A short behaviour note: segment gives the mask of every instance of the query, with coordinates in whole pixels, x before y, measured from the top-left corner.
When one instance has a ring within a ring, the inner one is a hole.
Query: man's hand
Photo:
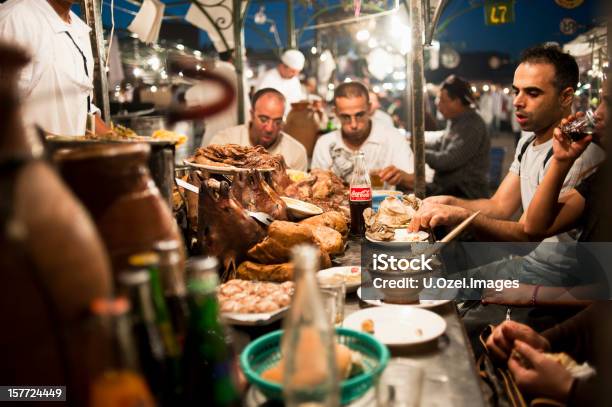
[[[431,203],[447,205],[454,205],[454,197],[449,195],[440,195],[436,196],[426,197],[423,201],[427,203]]]
[[[580,112],[575,116],[571,115],[561,121],[559,127],[555,128],[553,134],[553,157],[557,162],[571,164],[583,153],[590,143],[592,139],[591,134],[578,141],[572,141],[569,136],[564,134],[561,130],[562,127],[578,118],[581,118],[584,114]]]
[[[520,284],[517,288],[512,287],[497,291],[493,288],[488,288],[483,290],[481,302],[486,305],[489,304],[512,305],[521,307],[530,306],[532,301],[532,297],[535,287],[535,286],[527,284]]]
[[[512,321],[505,321],[494,328],[492,332],[486,340],[486,347],[493,357],[501,361],[506,361],[510,356],[511,352],[515,345],[515,341],[519,340],[528,344],[532,347],[539,350],[546,351],[550,349],[550,345],[547,339],[539,334],[527,325]]]
[[[440,225],[451,226],[458,224],[467,218],[471,215],[470,211],[461,207],[432,203],[428,201],[424,201],[421,207],[413,217],[408,227],[409,232],[415,232],[423,228],[433,228]]]
[[[382,181],[388,183],[392,185],[398,185],[405,188],[413,188],[414,178],[413,174],[409,174],[403,171],[392,165],[379,171],[379,175]]]
[[[566,402],[574,379],[566,368],[559,363],[547,357],[540,351],[535,349],[524,342],[517,340],[515,343],[515,349],[525,360],[530,366],[525,368],[516,358],[512,357],[508,362],[508,366],[519,388],[532,396],[549,397],[561,402]]]

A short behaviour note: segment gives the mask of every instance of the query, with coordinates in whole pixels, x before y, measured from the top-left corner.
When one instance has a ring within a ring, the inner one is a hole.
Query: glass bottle
[[[352,235],[362,237],[365,235],[365,220],[362,214],[366,208],[371,208],[372,204],[372,192],[371,183],[368,170],[365,161],[365,157],[363,152],[359,151],[354,155],[353,159],[354,163],[353,168],[353,173],[350,180],[350,190],[349,199],[351,222],[350,231]]]
[[[285,363],[283,374],[283,393],[287,406],[339,406],[339,393],[338,376],[335,363],[335,348],[334,329],[325,311],[319,291],[315,275],[318,268],[319,257],[317,248],[309,245],[298,245],[292,251],[292,261],[294,266],[295,290],[289,312],[284,321],[284,331],[282,341],[282,353]]]
[[[100,358],[107,362],[102,374],[95,378],[92,384],[90,395],[90,407],[155,407],[155,401],[140,371],[137,354],[132,335],[128,314],[130,307],[128,301],[122,297],[115,299],[100,298],[93,301],[90,307],[91,312],[95,322],[99,323],[106,335],[101,339]]]
[[[216,268],[198,271],[197,277],[190,278],[188,283],[189,327],[185,345],[184,360],[184,372],[185,404],[196,406],[213,406],[224,407],[241,405],[240,394],[237,388],[237,382],[235,374],[233,353],[227,343],[224,327],[219,318],[219,307],[216,291],[219,281]]]

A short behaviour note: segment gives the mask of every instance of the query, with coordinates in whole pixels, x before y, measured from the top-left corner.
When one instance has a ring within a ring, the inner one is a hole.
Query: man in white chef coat
[[[306,96],[302,90],[298,76],[304,67],[305,59],[304,55],[298,50],[294,49],[289,49],[282,54],[280,63],[274,68],[265,72],[262,76],[257,85],[256,90],[267,88],[272,88],[277,90],[284,95],[286,100],[285,115],[289,112],[292,103],[299,102],[306,99]]]
[[[31,62],[21,71],[18,86],[24,102],[23,113],[25,124],[36,124],[49,133],[68,136],[85,135],[88,113],[95,114],[96,132],[102,133],[108,130],[99,116],[99,110],[92,104],[94,64],[89,34],[90,28],[74,13],[70,9],[76,0],[9,0],[0,6],[0,40],[25,49],[31,56]]]

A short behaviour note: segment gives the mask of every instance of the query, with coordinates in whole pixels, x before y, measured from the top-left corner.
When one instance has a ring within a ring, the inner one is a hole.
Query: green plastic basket
[[[363,396],[373,385],[387,365],[389,358],[389,352],[386,346],[381,343],[372,336],[358,331],[344,328],[336,328],[336,340],[354,351],[358,352],[362,355],[364,366],[364,372],[349,379],[342,381],[340,387],[342,404],[347,404]],[[282,399],[282,385],[265,380],[260,377],[261,373],[279,362],[281,355],[280,343],[282,335],[282,329],[265,335],[250,343],[243,351],[240,358],[241,367],[249,382],[255,386],[269,399]]]

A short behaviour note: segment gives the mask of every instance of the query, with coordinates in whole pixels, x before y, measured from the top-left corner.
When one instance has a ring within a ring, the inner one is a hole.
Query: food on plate
[[[266,213],[276,220],[287,220],[287,205],[268,183],[265,182],[261,173],[255,170],[246,172],[242,172],[235,175],[232,184],[232,193],[245,209],[256,212],[262,212]]]
[[[370,334],[374,334],[375,330],[374,325],[374,321],[371,319],[367,319],[361,322],[361,329],[362,331]]]
[[[268,313],[277,311],[285,307],[289,306],[294,287],[292,282],[288,281],[281,284],[266,282],[259,282],[237,279],[232,279],[220,286],[217,295],[222,313]]]
[[[407,225],[421,205],[421,201],[413,195],[409,195],[400,199],[393,196],[386,197],[381,203],[377,212],[374,212],[370,207],[363,211],[366,227],[366,236],[374,240],[384,241],[399,240],[395,229]],[[424,239],[422,234],[418,235],[402,236],[400,241],[413,242],[427,240],[427,235]]]
[[[278,165],[278,161],[282,160],[282,156],[269,154],[263,146],[243,146],[235,144],[212,144],[208,146],[199,148],[190,160],[195,163],[203,165],[224,166],[233,166],[239,168],[249,168],[253,169],[262,168],[274,168]]]
[[[308,224],[304,224],[304,226],[308,227],[312,232],[316,242],[319,244],[320,248],[326,252],[331,255],[339,254],[344,251],[344,242],[341,234],[335,230],[329,227],[325,226],[317,226]]]
[[[353,285],[361,283],[361,271],[360,267],[336,267],[329,269],[324,269],[319,272],[317,276],[318,280],[321,284],[337,284],[343,282],[347,285]]]
[[[198,209],[198,227],[197,236],[202,254],[219,257],[223,263],[224,279],[235,274],[236,265],[243,260],[248,249],[265,238],[265,231],[258,223],[249,216],[230,191],[228,183],[224,181],[219,183],[211,179],[201,182]]]
[[[348,232],[348,228],[347,221],[346,217],[340,212],[336,211],[329,211],[319,215],[315,216],[305,219],[300,222],[301,224],[305,224],[317,226],[324,226],[329,227],[339,232],[342,236],[346,236]]]
[[[429,237],[429,233],[422,231],[414,232],[410,232],[406,229],[396,229],[395,232],[394,241],[409,242],[422,242],[426,241]]]
[[[296,359],[295,364],[301,368],[293,377],[295,385],[314,386],[322,382],[327,376],[326,365],[322,358],[312,357],[313,354],[321,354],[323,346],[317,333],[310,329],[304,329],[301,334],[301,338],[295,353]],[[363,359],[360,353],[352,350],[343,344],[335,343],[335,358],[337,370],[342,381],[363,372],[364,370]],[[283,383],[283,374],[285,361],[283,356],[277,364],[261,373],[261,377],[265,380],[278,383]]]
[[[265,239],[248,250],[248,257],[263,264],[280,263],[289,261],[291,248],[296,245],[304,243],[316,244],[316,240],[311,230],[308,226],[292,222],[282,221],[273,221],[268,228],[268,235]]]
[[[155,140],[159,140],[168,141],[173,143],[178,146],[186,142],[188,138],[184,135],[171,131],[163,129],[159,129],[154,132],[150,137]]]
[[[303,171],[287,169],[287,174],[292,182],[298,182],[308,177],[308,173],[307,173]]]
[[[239,265],[236,274],[237,278],[248,280],[254,280],[276,282],[285,282],[293,279],[293,264],[288,262],[279,264],[262,264],[249,261],[245,261]]]
[[[338,210],[348,213],[348,188],[343,184],[342,180],[329,170],[313,169],[309,176],[297,182],[292,183],[285,188],[284,195],[314,204],[320,207],[325,211]]]

